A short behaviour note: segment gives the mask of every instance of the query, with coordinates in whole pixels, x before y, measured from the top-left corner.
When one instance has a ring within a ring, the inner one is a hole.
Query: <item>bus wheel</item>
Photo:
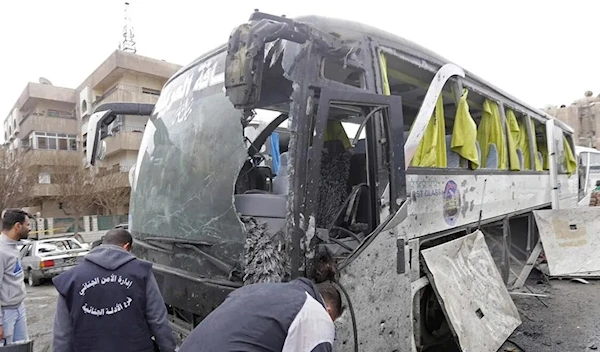
[[[433,289],[431,285],[429,285],[423,289],[420,306],[420,313],[421,337],[424,347],[442,344],[452,338],[452,334],[446,318]]]

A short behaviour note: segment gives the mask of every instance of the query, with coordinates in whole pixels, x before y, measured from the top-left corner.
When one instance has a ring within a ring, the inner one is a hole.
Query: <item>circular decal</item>
[[[460,198],[459,190],[457,185],[454,181],[450,180],[446,184],[443,194],[443,215],[446,222],[449,226],[454,226],[459,216]]]

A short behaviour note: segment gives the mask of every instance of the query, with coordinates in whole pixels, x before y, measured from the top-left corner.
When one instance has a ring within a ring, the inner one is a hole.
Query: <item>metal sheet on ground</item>
[[[511,298],[491,255],[481,230],[472,234],[429,249],[423,250],[422,254],[426,264],[429,278],[462,351],[467,352],[496,352],[521,323],[520,317],[517,309]]]
[[[600,207],[592,207],[590,208],[579,208],[552,210],[544,210],[534,211],[534,213],[547,262],[550,276],[562,276],[595,277],[600,276],[600,258],[598,254],[600,250]]]

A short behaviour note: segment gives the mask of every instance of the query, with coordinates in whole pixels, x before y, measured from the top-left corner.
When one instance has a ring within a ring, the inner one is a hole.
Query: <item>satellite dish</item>
[[[48,85],[52,85],[52,84],[47,78],[41,77],[39,79],[39,83],[42,84]]]

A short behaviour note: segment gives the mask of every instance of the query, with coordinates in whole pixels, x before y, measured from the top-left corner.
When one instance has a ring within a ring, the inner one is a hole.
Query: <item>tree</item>
[[[28,205],[27,203],[30,199],[31,189],[37,182],[37,174],[31,170],[32,166],[30,154],[19,151],[10,151],[0,146],[0,211],[9,208],[20,208]]]
[[[96,190],[94,170],[90,168],[87,168],[82,165],[74,166],[63,166],[61,172],[54,174],[55,183],[58,191],[57,201],[62,207],[66,215],[72,216],[74,219],[75,234],[78,234],[81,218],[86,211],[95,204],[97,191]]]
[[[128,182],[128,174],[119,171],[100,176],[99,174],[94,181],[96,190],[96,199],[95,197],[96,204],[107,210],[110,215],[119,215],[121,208],[129,203],[130,195],[130,188]]]

